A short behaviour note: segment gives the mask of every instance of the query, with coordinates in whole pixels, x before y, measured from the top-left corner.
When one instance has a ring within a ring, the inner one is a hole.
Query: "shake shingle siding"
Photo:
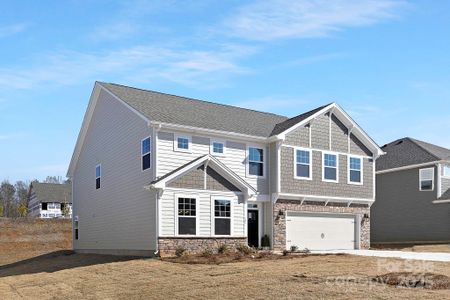
[[[322,181],[322,152],[312,150],[312,180],[303,180],[294,178],[294,149],[289,147],[282,147],[281,154],[282,159],[281,172],[281,192],[286,193],[321,196],[373,199],[373,163],[367,158],[364,159],[363,166],[363,185],[352,185],[347,183],[347,155],[339,154],[339,183]]]

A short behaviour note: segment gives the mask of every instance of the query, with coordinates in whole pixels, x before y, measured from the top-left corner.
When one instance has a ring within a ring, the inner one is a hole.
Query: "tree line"
[[[26,217],[28,213],[29,195],[29,190],[31,182],[40,182],[37,180],[29,181],[25,181],[19,180],[12,184],[9,180],[3,180],[0,185],[0,217],[10,217],[8,218]],[[67,183],[68,181],[56,176],[47,176],[47,178],[41,182],[48,183]]]

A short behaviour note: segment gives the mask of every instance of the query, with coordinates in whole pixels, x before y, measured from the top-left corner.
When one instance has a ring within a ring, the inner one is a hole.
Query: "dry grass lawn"
[[[118,257],[59,253],[52,256],[46,256],[27,261],[0,267],[0,294],[2,299],[159,299],[192,299],[196,298],[217,299],[245,298],[268,299],[282,298],[287,299],[438,299],[450,299],[450,290],[434,290],[393,287],[381,284],[371,283],[369,277],[387,273],[385,269],[378,267],[399,267],[399,271],[408,271],[412,264],[401,260],[360,257],[341,255],[296,257],[289,259],[238,262],[218,265],[190,264],[183,264],[151,259],[142,259],[115,261]],[[433,263],[425,265],[435,273],[450,276],[450,263]],[[416,268],[424,266],[419,262],[414,262]]]
[[[188,264],[152,259],[136,259],[125,257],[74,254],[70,251],[71,243],[70,222],[57,220],[49,221],[29,220],[15,221],[0,219],[0,300],[15,299],[193,299],[224,299],[239,298],[270,299],[450,299],[450,290],[439,290],[400,288],[372,282],[370,278],[391,272],[416,271],[450,276],[450,263],[432,263],[342,255],[320,256],[301,256],[272,260],[245,260],[238,262],[217,265],[205,264]]]

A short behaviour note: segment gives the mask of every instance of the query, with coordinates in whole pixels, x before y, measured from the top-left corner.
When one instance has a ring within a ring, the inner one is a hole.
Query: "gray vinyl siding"
[[[325,114],[312,121],[310,130],[307,126],[302,126],[287,134],[286,138],[281,148],[281,192],[286,193],[308,195],[374,199],[374,177],[374,163],[371,158],[372,155],[363,144],[352,135],[349,143],[348,131],[342,123],[333,115],[330,122],[329,114]],[[303,180],[294,178],[295,170],[294,147],[312,148],[312,180]],[[330,151],[338,153],[339,160],[338,183],[322,181],[322,151],[326,152]],[[363,185],[348,184],[348,154],[363,156]],[[309,132],[311,132],[311,143],[312,147],[309,147]],[[331,133],[331,148],[330,145],[330,131]]]
[[[172,132],[160,131],[158,134],[158,167],[157,176],[160,177],[191,161],[200,156],[210,153],[210,139],[214,139],[214,137],[195,136],[191,136],[191,147],[190,152],[186,152],[174,151],[174,137],[176,133]],[[250,144],[263,148],[265,152],[265,178],[259,178],[251,177],[246,175],[247,161],[247,144],[242,142],[232,141],[220,137],[217,139],[224,141],[226,147],[224,156],[215,156],[224,164],[238,175],[245,180],[262,194],[269,194],[269,161],[268,147],[263,144]],[[178,133],[182,135],[190,135]]]
[[[152,135],[152,129],[148,127],[145,121],[108,94],[102,91],[99,97],[73,177],[73,216],[79,216],[79,239],[74,241],[74,248],[82,250],[106,250],[110,249],[121,250],[155,250],[157,242],[156,225],[156,194],[143,188],[153,180],[153,169],[142,171],[141,162],[141,140]],[[101,164],[101,189],[95,190],[95,168],[97,164]]]
[[[431,202],[437,199],[437,188],[435,187],[434,191],[419,191],[419,168],[413,169],[381,174],[377,174],[377,194],[375,203],[371,206],[371,234],[372,242],[377,243],[388,242],[386,243],[407,242],[429,242],[450,241],[450,205],[446,204],[436,204]]]

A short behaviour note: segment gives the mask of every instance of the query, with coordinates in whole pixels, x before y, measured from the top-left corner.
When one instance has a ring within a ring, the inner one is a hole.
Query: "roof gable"
[[[199,157],[187,163],[157,179],[150,183],[148,188],[161,189],[165,189],[169,183],[174,181],[182,177],[196,169],[201,166],[207,166],[207,171],[210,167],[217,174],[228,181],[233,186],[237,188],[249,197],[256,195],[256,190],[242,178],[213,156],[207,154]]]
[[[399,139],[387,144],[381,148],[387,153],[377,161],[377,171],[382,171],[396,168],[433,162],[450,159],[450,150],[445,148],[407,137],[405,138]]]

